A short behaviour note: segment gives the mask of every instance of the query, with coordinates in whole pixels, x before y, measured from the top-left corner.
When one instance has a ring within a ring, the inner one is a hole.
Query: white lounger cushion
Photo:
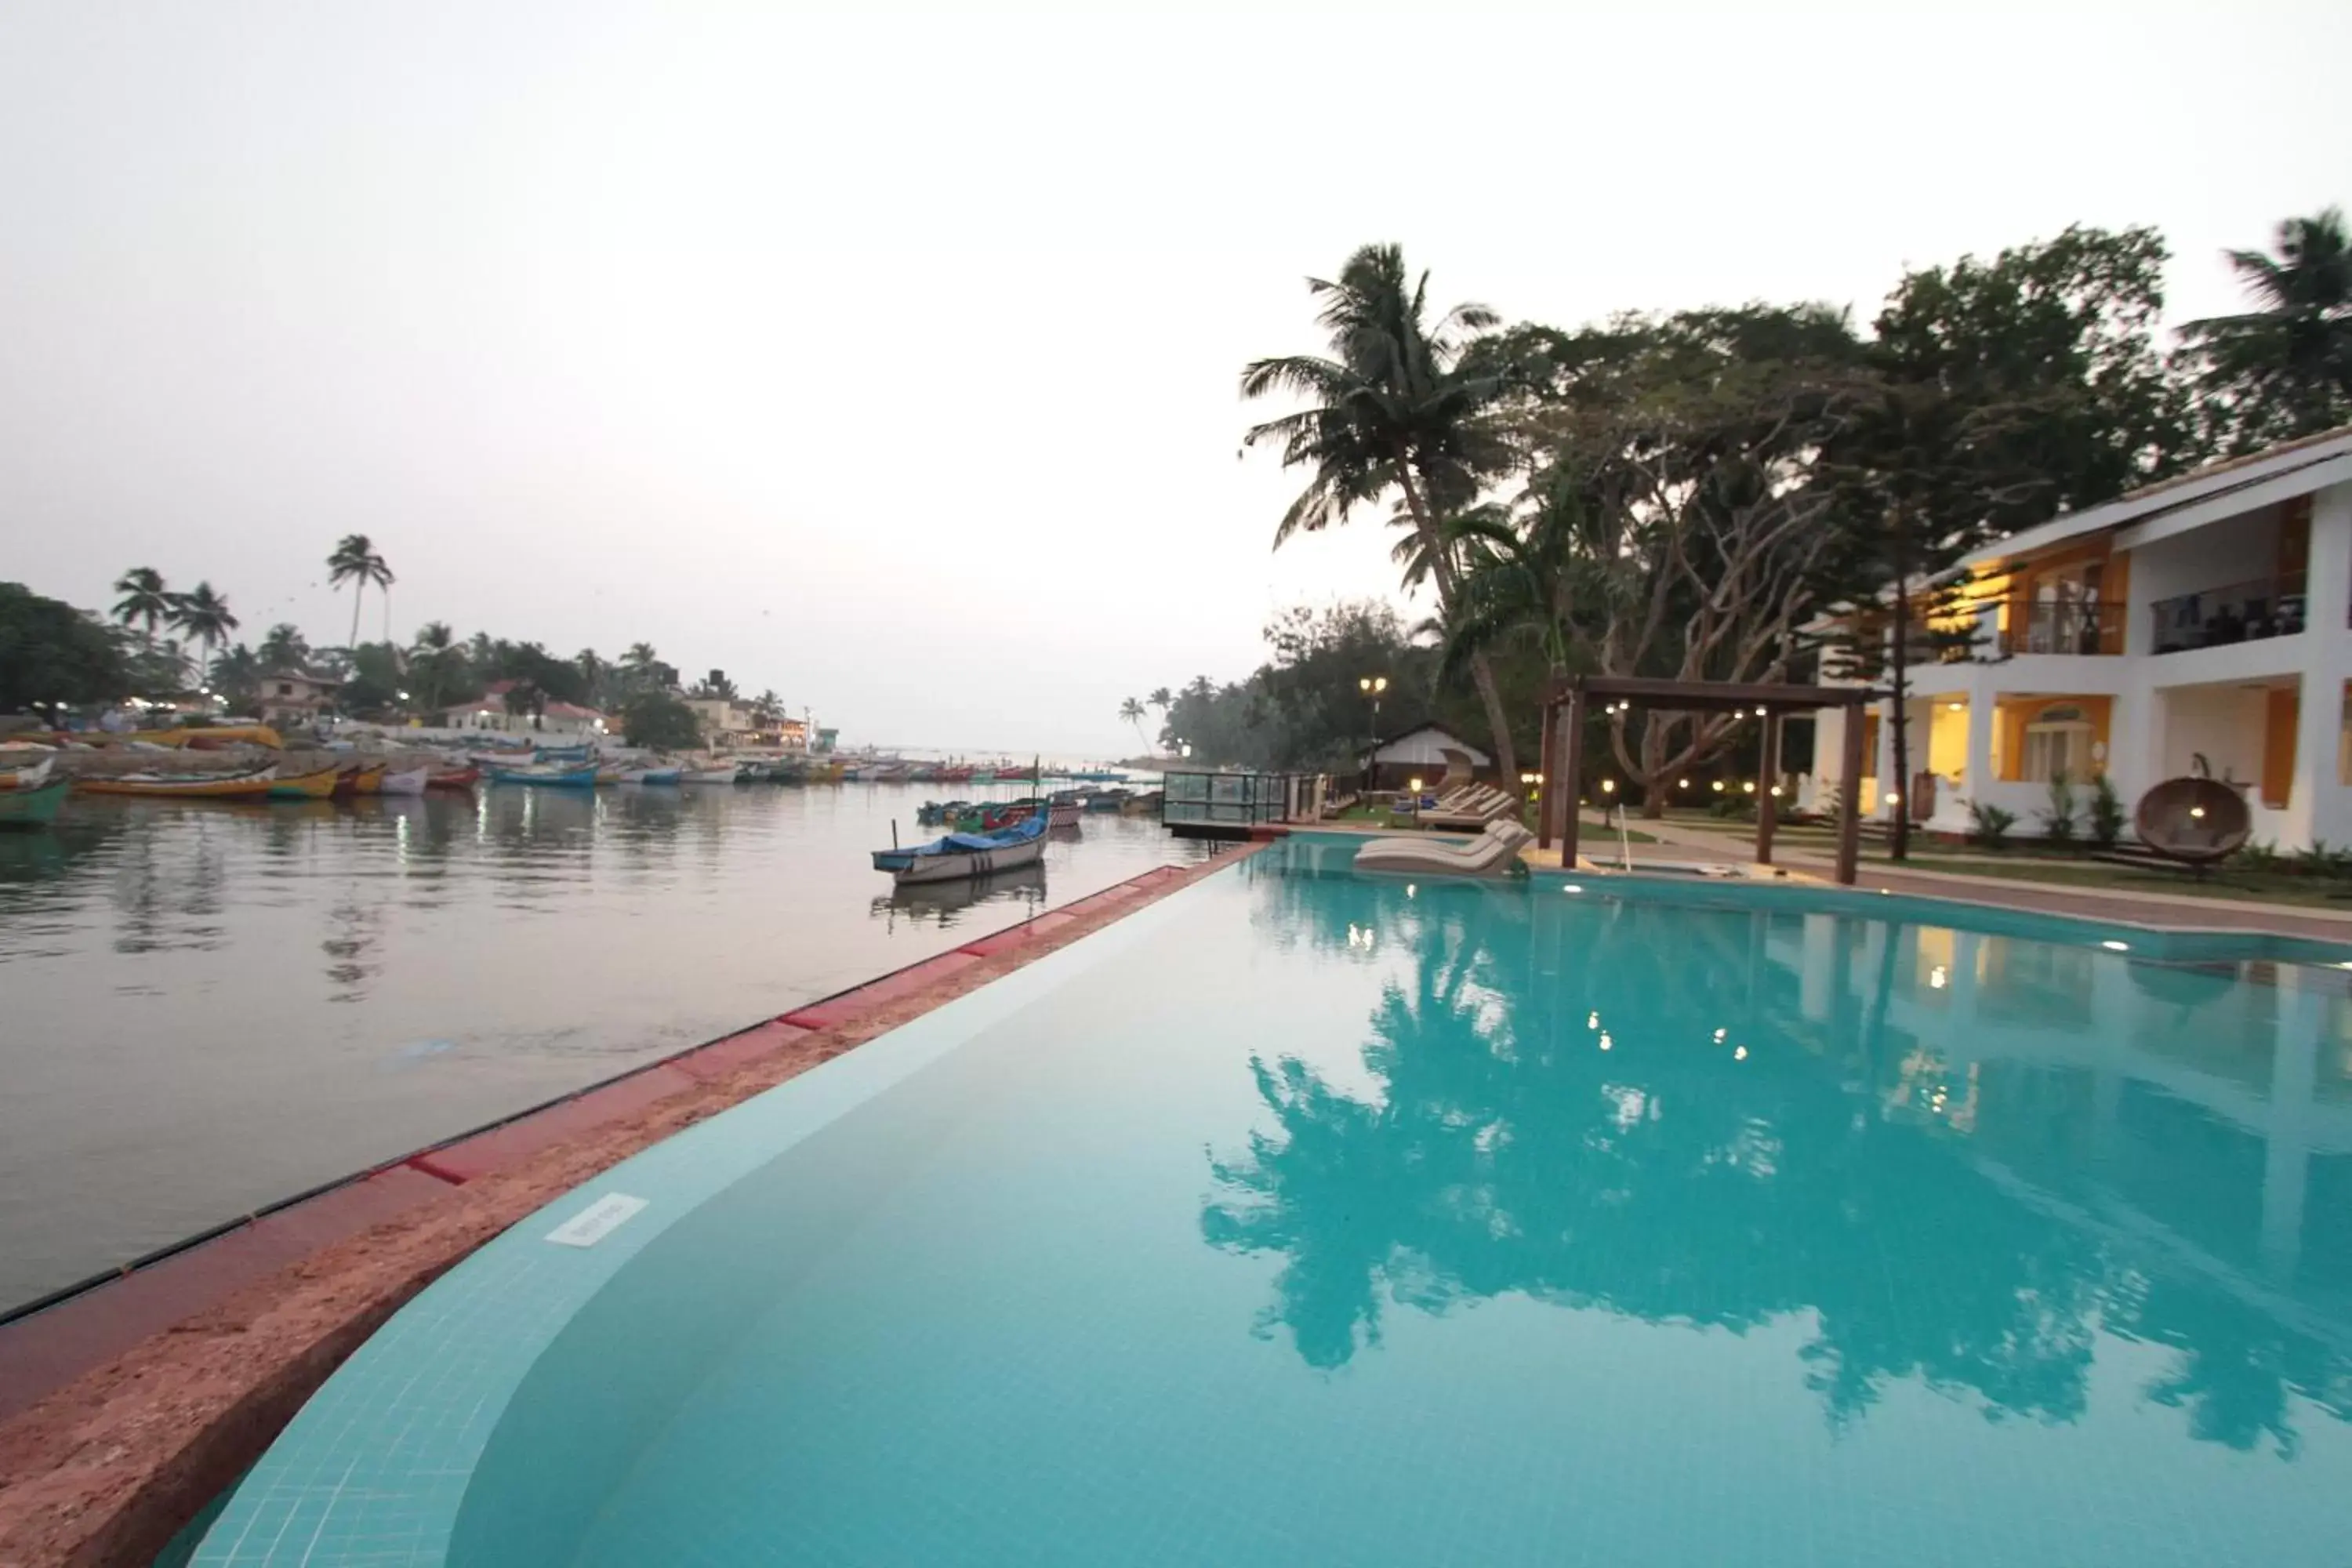
[[[1448,844],[1422,837],[1390,837],[1374,840],[1360,848],[1353,863],[1358,869],[1462,875],[1489,875],[1510,871],[1517,864],[1518,849],[1533,836],[1517,821],[1491,822],[1480,837],[1467,844]]]

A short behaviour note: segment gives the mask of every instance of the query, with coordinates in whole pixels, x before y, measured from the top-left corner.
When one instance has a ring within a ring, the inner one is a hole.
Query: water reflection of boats
[[[953,922],[964,910],[984,903],[1000,905],[1041,902],[1046,890],[1045,866],[1035,863],[965,881],[904,884],[872,901],[875,914],[899,914],[917,921],[929,920],[944,925]]]

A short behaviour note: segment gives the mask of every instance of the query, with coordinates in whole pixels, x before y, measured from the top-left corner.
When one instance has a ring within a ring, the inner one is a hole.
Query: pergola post
[[[1861,784],[1864,764],[1864,727],[1860,706],[1850,702],[1845,705],[1843,743],[1843,774],[1840,784],[1841,808],[1835,865],[1835,880],[1841,885],[1853,886],[1857,879],[1861,818]]]
[[[1548,775],[1547,795],[1560,813],[1560,849],[1562,868],[1574,871],[1579,857],[1580,819],[1578,791],[1581,770],[1582,740],[1585,727],[1584,691],[1581,681],[1570,686],[1567,697],[1564,722],[1567,730],[1557,749],[1562,753],[1556,781]]]
[[[1552,694],[1547,691],[1542,710],[1541,737],[1538,757],[1538,848],[1549,848],[1552,839],[1552,802],[1557,782],[1552,774],[1556,707]]]
[[[1778,711],[1767,712],[1759,749],[1759,789],[1755,851],[1756,863],[1762,866],[1771,865],[1774,836],[1777,825],[1777,779],[1780,772],[1779,756],[1781,719]]]

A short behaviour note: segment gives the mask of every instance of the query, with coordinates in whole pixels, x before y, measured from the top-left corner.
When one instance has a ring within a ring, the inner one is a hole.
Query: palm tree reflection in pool
[[[1216,1158],[1202,1229],[1215,1247],[1284,1258],[1259,1332],[1286,1337],[1308,1364],[1334,1369],[1379,1346],[1388,1303],[1435,1315],[1505,1293],[1666,1325],[1740,1332],[1796,1313],[1811,1317],[1806,1377],[1835,1425],[1858,1420],[1897,1379],[1980,1402],[1988,1417],[2067,1423],[2082,1415],[2100,1331],[2174,1347],[2179,1361],[2145,1396],[2186,1408],[2197,1438],[2294,1455],[2289,1390],[2351,1420],[2352,1360],[2297,1328],[2314,1310],[2257,1283],[2234,1289],[2179,1265],[2181,1247],[2137,1241],[2147,1216],[2185,1228],[2243,1160],[2242,1140],[2143,1085],[2110,1086],[2112,1148],[2090,1152],[2098,1076],[2083,1066],[1995,1059],[1948,1070],[1935,1047],[1889,1026],[1885,994],[1926,989],[1894,956],[1916,954],[1916,932],[1837,921],[1829,1006],[1808,1018],[1790,952],[1806,951],[1804,918],[1616,906],[1491,889],[1379,889],[1382,951],[1407,954],[1380,999],[1361,1056],[1381,1093],[1350,1094],[1295,1057],[1252,1061],[1267,1121],[1241,1151]],[[2045,1007],[2078,986],[2021,962],[1979,996],[1984,1008]],[[1345,944],[1300,879],[1272,877],[1270,925],[1314,921],[1318,944]],[[2224,978],[2175,975],[2199,1006],[2222,1001]]]

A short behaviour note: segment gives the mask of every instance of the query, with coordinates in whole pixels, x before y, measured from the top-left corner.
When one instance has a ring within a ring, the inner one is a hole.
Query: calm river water
[[[478,796],[245,806],[76,798],[52,832],[0,835],[0,1307],[21,1301],[269,1202],[952,947],[1160,864],[1198,858],[1204,847],[1168,837],[1156,819],[1093,814],[1037,868],[970,888],[893,894],[866,853],[915,828],[914,807],[937,786],[855,785],[574,792],[497,788]]]

